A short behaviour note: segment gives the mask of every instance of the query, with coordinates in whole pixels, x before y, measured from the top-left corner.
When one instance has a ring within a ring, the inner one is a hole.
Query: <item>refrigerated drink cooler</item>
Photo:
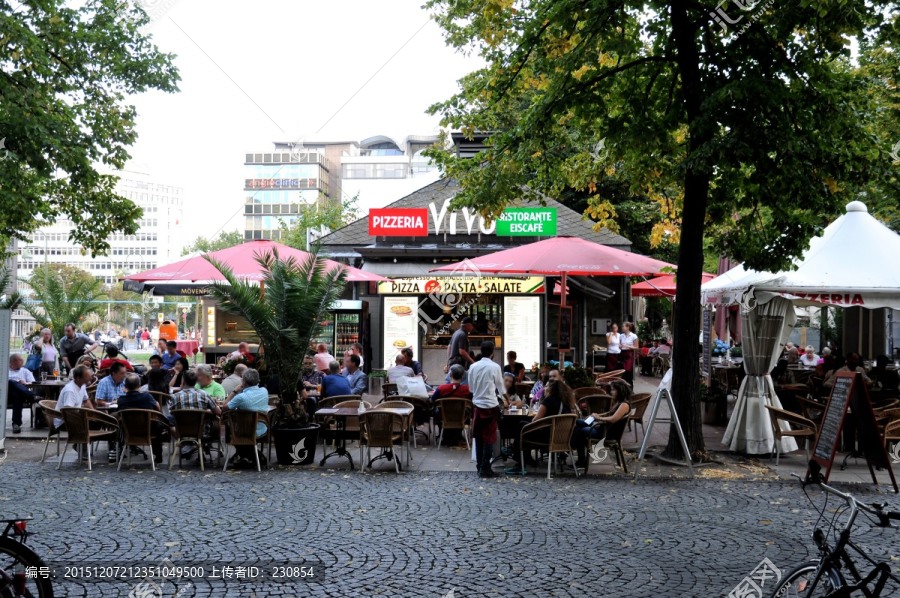
[[[329,352],[341,361],[345,352],[355,343],[361,343],[365,349],[369,346],[367,333],[368,311],[368,302],[356,300],[338,300],[328,314],[328,319],[323,322],[324,326],[319,335],[314,339],[314,343],[325,343],[328,347]],[[364,358],[367,363],[369,360],[369,355],[365,353]]]

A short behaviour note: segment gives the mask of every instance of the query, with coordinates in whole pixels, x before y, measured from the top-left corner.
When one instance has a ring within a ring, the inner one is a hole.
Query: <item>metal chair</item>
[[[765,405],[770,415],[773,427],[776,458],[776,466],[778,465],[781,452],[781,442],[783,437],[787,437],[806,438],[805,446],[806,458],[808,461],[810,440],[814,445],[818,434],[817,424],[802,416],[770,405]],[[780,424],[781,421],[787,422],[789,430],[783,430]],[[795,427],[791,427],[792,423]]]
[[[395,383],[391,383],[386,382],[382,384],[383,399],[386,401],[389,397],[398,395],[398,385]]]
[[[208,410],[194,409],[173,409],[171,413],[175,421],[176,438],[172,439],[173,445],[170,452],[169,471],[173,468],[175,452],[178,451],[179,463],[180,468],[182,464],[181,446],[185,444],[196,445],[199,453],[201,471],[205,471],[204,455],[205,449],[203,439],[206,426],[206,417],[212,414]]]
[[[155,472],[155,457],[152,450],[152,442],[154,434],[153,427],[154,422],[160,424],[166,429],[171,426],[170,422],[158,411],[147,409],[127,409],[117,412],[116,417],[119,421],[124,436],[116,470],[120,470],[127,452],[128,465],[131,466],[131,454],[128,448],[133,447],[151,447],[151,468]],[[174,444],[170,438],[170,454]]]
[[[451,397],[439,399],[434,405],[441,410],[441,430],[437,446],[440,447],[445,429],[456,429],[461,430],[466,443],[467,449],[470,448],[466,422],[470,418],[472,410],[472,401],[468,399]]]
[[[403,418],[397,414],[376,409],[371,409],[362,414],[360,418],[361,425],[360,440],[360,460],[361,472],[364,472],[366,467],[370,467],[373,462],[379,458],[386,458],[390,455],[394,464],[396,473],[400,473],[401,467],[399,458],[393,449],[395,445],[402,445],[404,434],[405,423]],[[368,466],[363,459],[363,445],[366,445],[366,458],[370,457],[372,448],[378,448],[387,449],[382,454],[368,461]]]
[[[224,422],[230,432],[230,438],[225,445],[223,471],[227,471],[228,463],[228,445],[233,446],[237,452],[237,446],[252,446],[257,470],[262,471],[257,446],[260,440],[272,435],[268,415],[262,412],[245,410],[227,410],[223,417]],[[261,436],[257,435],[257,423],[264,423],[267,427],[267,431]]]
[[[77,407],[64,407],[60,412],[62,416],[67,434],[66,443],[56,468],[59,469],[69,446],[82,444],[86,446],[88,465],[88,471],[92,470],[92,457],[91,444],[96,441],[107,440],[117,440],[119,435],[119,425],[117,420],[110,415],[92,409]],[[97,422],[100,429],[90,430],[90,422]]]
[[[413,432],[412,440],[414,449],[418,447],[415,434],[422,434],[430,444],[433,440],[433,406],[430,400],[419,397],[397,395],[393,395],[388,398],[385,398],[378,404],[381,405],[387,402],[400,401],[410,404],[413,408],[412,421],[411,428]],[[418,425],[429,424],[429,433],[419,430]]]
[[[46,454],[50,441],[53,436],[57,436],[57,458],[59,455],[60,449],[61,431],[64,430],[64,424],[57,428],[54,424],[55,419],[63,419],[63,414],[55,408],[57,401],[48,399],[39,401],[39,405],[44,414],[48,429],[48,433],[44,445],[44,449],[40,463],[45,461]]]
[[[525,465],[524,452],[534,447],[548,452],[548,460],[547,479],[551,479],[551,473],[552,465],[555,459],[554,455],[560,453],[568,454],[573,464],[575,463],[574,453],[571,447],[571,441],[577,418],[575,414],[562,414],[543,418],[525,425],[520,432],[520,462],[522,466],[522,474],[525,475]],[[545,430],[549,431],[549,437],[544,439],[542,433],[540,438],[533,437],[539,432]],[[575,469],[576,478],[579,474],[577,467]]]

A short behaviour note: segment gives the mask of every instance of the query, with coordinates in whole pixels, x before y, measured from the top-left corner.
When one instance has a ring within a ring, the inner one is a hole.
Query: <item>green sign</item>
[[[540,207],[536,208],[506,208],[496,222],[496,236],[542,236],[546,237],[557,236],[557,208]]]

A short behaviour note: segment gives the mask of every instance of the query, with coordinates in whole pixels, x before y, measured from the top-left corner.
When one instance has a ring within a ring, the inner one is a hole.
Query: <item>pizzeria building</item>
[[[472,209],[451,210],[450,203],[460,188],[452,179],[441,179],[359,220],[320,239],[323,254],[391,279],[385,282],[370,283],[362,300],[369,302],[369,328],[372,345],[368,350],[373,368],[389,368],[402,347],[411,347],[431,380],[442,379],[450,338],[466,315],[475,319],[475,330],[470,336],[470,345],[475,352],[484,339],[496,343],[495,360],[502,363],[508,350],[516,351],[518,360],[527,366],[559,358],[558,335],[561,317],[559,278],[541,276],[482,274],[463,260],[556,236],[573,236],[630,251],[630,240],[604,229],[598,231],[576,211],[548,198],[544,205],[522,204],[508,208],[501,218],[489,224]],[[620,277],[569,277],[566,303],[574,308],[561,320],[569,332],[573,348],[566,359],[592,366],[595,345],[605,345],[606,326],[628,314],[627,280]],[[435,267],[462,262],[453,272],[432,273]]]

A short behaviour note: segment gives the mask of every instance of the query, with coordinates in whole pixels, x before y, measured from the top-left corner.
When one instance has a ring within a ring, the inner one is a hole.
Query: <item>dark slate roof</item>
[[[545,201],[547,207],[557,208],[557,235],[578,237],[605,245],[627,250],[632,247],[629,239],[605,229],[594,231],[592,222],[583,219],[580,213],[548,197]],[[341,253],[341,248],[362,247],[374,243],[374,239],[368,235],[368,215],[323,237],[320,241],[324,252],[330,255]],[[432,202],[441,202],[456,195],[460,186],[452,179],[443,178],[388,205],[389,208],[427,207]],[[429,232],[434,233],[433,225],[429,217]],[[520,205],[538,205],[524,202]],[[422,241],[428,243],[423,236]],[[409,238],[402,241],[408,242]]]

